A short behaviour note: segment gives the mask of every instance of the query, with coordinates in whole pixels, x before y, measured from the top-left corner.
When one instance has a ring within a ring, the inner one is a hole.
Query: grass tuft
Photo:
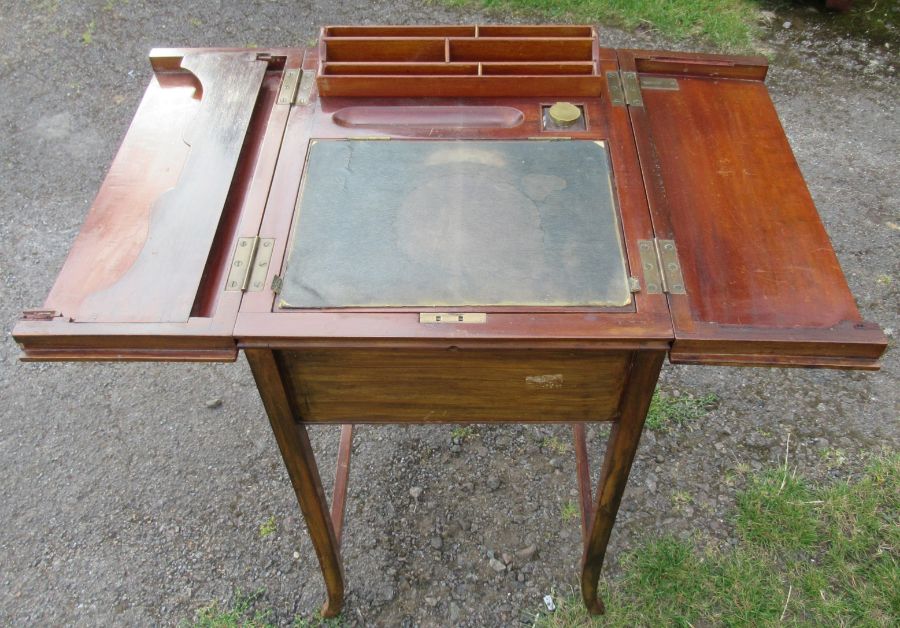
[[[454,427],[451,432],[451,438],[455,441],[461,443],[476,434],[474,427],[467,425]]]
[[[201,608],[196,613],[194,622],[190,624],[191,628],[269,628],[274,625],[268,620],[272,612],[268,610],[258,610],[254,608],[259,599],[264,594],[264,589],[260,589],[249,595],[243,595],[240,591],[236,594],[234,602],[230,608],[223,608],[216,602]]]
[[[580,511],[579,507],[574,501],[569,501],[562,505],[561,513],[561,517],[565,522],[569,522],[574,520],[578,518]]]
[[[274,515],[269,517],[269,518],[261,524],[260,524],[258,532],[260,538],[265,538],[269,536],[274,533],[277,529],[277,523]]]
[[[578,626],[739,626],[772,624],[895,626],[900,613],[900,570],[897,565],[900,544],[900,453],[886,453],[875,457],[861,478],[816,487],[781,468],[755,476],[738,500],[736,518],[738,546],[723,550],[701,550],[692,543],[671,537],[655,538],[622,558],[623,577],[600,584],[608,613],[602,618],[589,618],[576,592],[557,602],[557,612],[537,612],[533,625],[543,628]]]
[[[718,402],[718,397],[714,394],[708,394],[701,397],[686,396],[676,397],[662,396],[657,389],[653,394],[646,420],[646,427],[651,430],[662,431],[667,431],[673,427],[680,427],[707,414],[711,410],[715,408]]]

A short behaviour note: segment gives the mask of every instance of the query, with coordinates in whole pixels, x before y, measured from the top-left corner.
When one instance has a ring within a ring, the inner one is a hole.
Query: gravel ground
[[[150,77],[146,53],[156,45],[305,45],[323,23],[490,22],[494,16],[450,11],[430,2],[279,2],[151,4],[108,1],[5,3],[0,13],[0,148],[2,180],[0,187],[0,316],[5,332],[0,349],[0,583],[0,625],[176,625],[213,600],[228,604],[235,592],[263,590],[261,603],[274,609],[273,620],[288,625],[297,613],[309,617],[322,601],[324,585],[246,363],[223,365],[21,365],[10,331],[21,309],[41,305]],[[568,445],[570,434],[562,427],[480,427],[460,445],[452,443],[450,426],[361,428],[356,439],[344,550],[349,592],[345,616],[350,623],[392,625],[508,625],[539,609],[541,595],[576,584],[581,541],[577,519],[562,521],[562,505],[575,499],[574,456],[545,446],[549,435]],[[612,543],[608,575],[616,575],[616,555],[657,532],[690,535],[716,545],[733,541],[729,513],[747,472],[782,461],[790,434],[790,463],[813,477],[843,477],[857,469],[866,453],[898,445],[898,352],[889,349],[882,371],[874,374],[772,369],[664,368],[661,385],[667,394],[718,394],[721,402],[705,419],[688,428],[645,435]],[[900,328],[898,317],[898,149],[900,145],[895,50],[841,37],[815,41],[815,25],[785,29],[777,15],[766,43],[776,56],[769,80],[774,99],[862,312],[891,331]],[[331,475],[339,430],[319,427],[311,432],[326,477]],[[601,29],[608,45],[665,46],[656,36]],[[594,460],[601,456],[603,427],[590,430]],[[277,531],[261,539],[258,526],[274,516]],[[507,553],[511,565],[497,573],[489,559]]]

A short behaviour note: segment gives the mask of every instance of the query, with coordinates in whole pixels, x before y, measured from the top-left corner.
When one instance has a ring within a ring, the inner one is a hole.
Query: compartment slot
[[[368,75],[372,76],[383,75],[478,75],[478,63],[433,63],[429,62],[421,63],[397,63],[393,64],[364,62],[330,62],[324,64],[322,68],[322,74],[335,76],[350,75]]]
[[[402,38],[398,39],[386,38],[325,38],[325,57],[329,61],[406,61],[410,62],[435,61],[445,61],[445,38]]]
[[[561,38],[557,39],[541,38],[460,38],[450,40],[450,61],[592,61],[592,38]]]

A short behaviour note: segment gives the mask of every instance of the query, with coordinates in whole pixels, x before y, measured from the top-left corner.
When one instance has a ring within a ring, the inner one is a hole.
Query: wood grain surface
[[[277,355],[281,371],[296,402],[299,419],[310,423],[360,423],[547,422],[604,421],[614,418],[626,372],[629,352],[505,350],[310,349],[302,351],[280,351]]]

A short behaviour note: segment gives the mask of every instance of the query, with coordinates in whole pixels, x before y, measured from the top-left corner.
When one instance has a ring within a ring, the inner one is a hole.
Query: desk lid
[[[237,352],[232,332],[241,294],[222,291],[228,259],[239,235],[256,235],[260,216],[244,209],[260,205],[258,197],[264,198],[275,162],[267,157],[266,143],[280,141],[288,107],[282,112],[274,102],[285,66],[300,63],[299,51],[196,49],[152,51],[150,58],[154,74],[128,132],[51,291],[41,309],[28,311],[13,332],[25,351],[25,359],[93,359],[234,360]]]
[[[675,334],[670,360],[679,363],[698,363],[876,368],[887,343],[878,326],[863,322],[763,82],[767,71],[765,59],[631,50],[618,52],[633,127],[657,238],[676,242],[685,291],[669,291],[668,298]],[[638,100],[627,92],[639,83]]]

